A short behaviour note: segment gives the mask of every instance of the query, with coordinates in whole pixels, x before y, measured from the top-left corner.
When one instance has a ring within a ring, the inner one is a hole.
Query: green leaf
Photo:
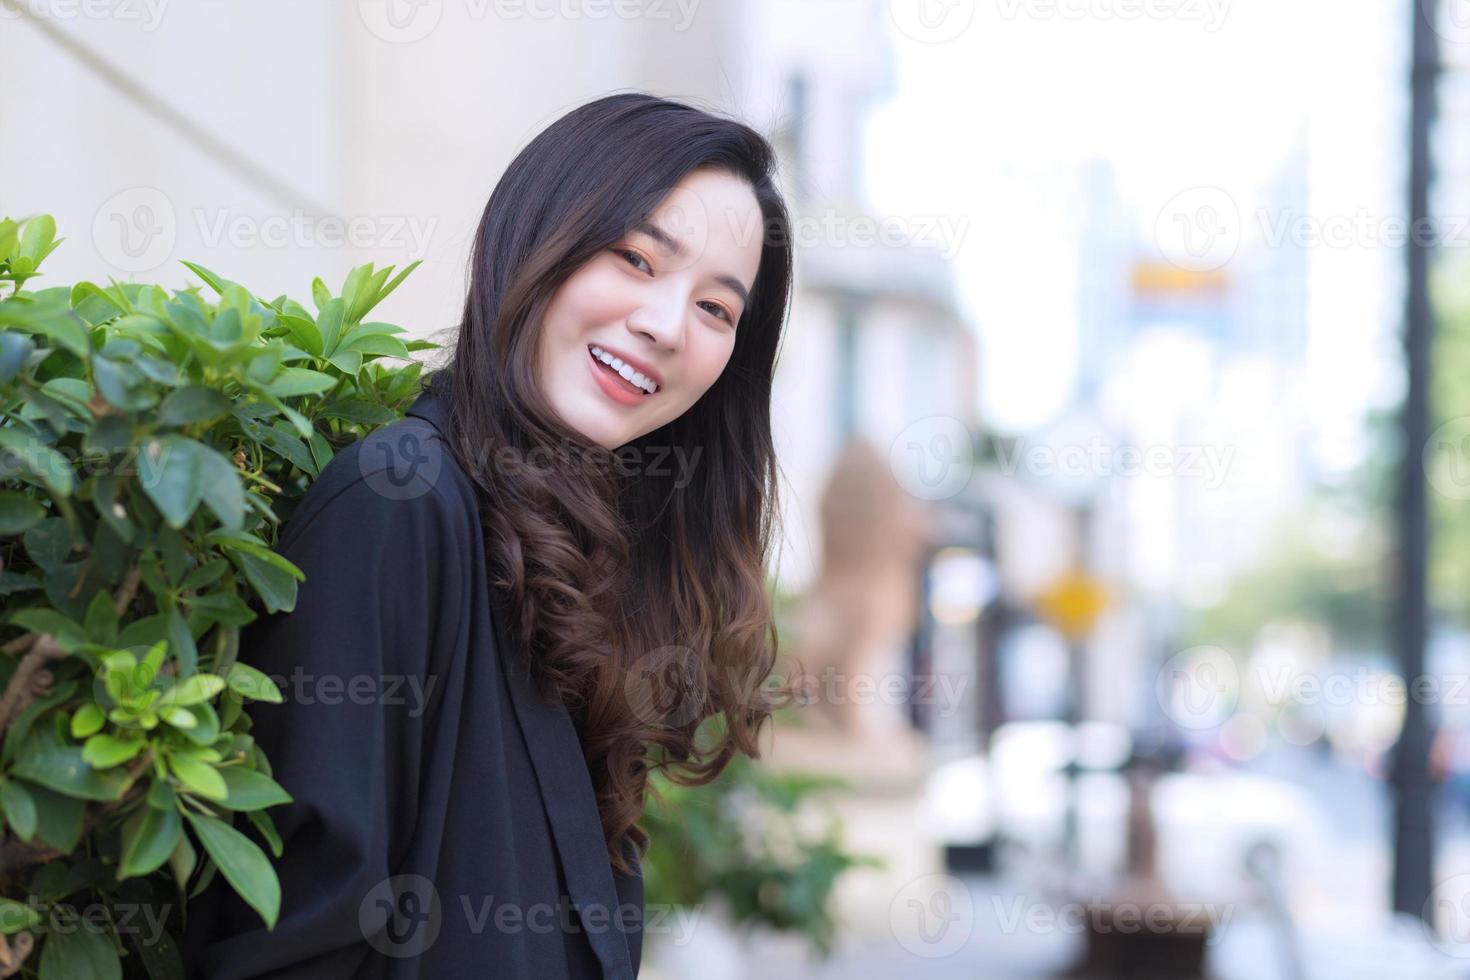
[[[185,260],[180,260],[183,265],[192,271],[207,284],[218,293],[223,294],[226,285],[232,285],[201,265]]]
[[[365,316],[367,312],[387,298],[422,262],[422,260],[415,260],[408,265],[394,278],[379,290],[369,306],[361,312],[360,316]],[[391,270],[393,266],[389,266],[387,271]]]
[[[180,666],[178,676],[186,678],[196,673],[198,658],[197,646],[186,621],[176,606],[169,609],[167,621],[167,633],[169,645]]]
[[[186,524],[201,500],[203,492],[201,453],[202,446],[193,440],[176,435],[146,440],[138,456],[139,482],[147,496],[157,507],[170,527],[180,529]]]
[[[11,935],[23,929],[35,927],[41,923],[42,917],[39,910],[30,905],[8,898],[0,898],[0,933]]]
[[[192,716],[195,724],[191,727],[184,727],[180,729],[184,737],[199,747],[211,747],[219,739],[221,726],[220,718],[213,705],[205,703],[190,706],[176,710],[187,712]]]
[[[394,337],[379,335],[370,335],[357,338],[339,347],[339,352],[350,350],[366,355],[376,355],[391,356],[406,359],[410,356],[404,342]]]
[[[227,810],[242,811],[254,810],[291,802],[294,798],[271,778],[261,773],[246,769],[240,764],[219,769],[228,788],[229,796],[218,804]]]
[[[42,335],[82,360],[88,359],[91,353],[88,326],[75,311],[65,307],[37,308],[18,302],[0,303],[0,326],[10,326],[28,333]]]
[[[64,703],[73,696],[78,686],[78,680],[69,680],[56,685],[51,693],[33,702],[20,713],[11,723],[11,727],[0,748],[0,762],[8,764],[13,760],[19,748],[25,741],[30,730],[37,718],[57,705]]]
[[[224,821],[186,810],[185,814],[206,851],[215,862],[226,879],[249,905],[260,914],[268,929],[273,929],[278,917],[281,897],[279,882],[267,856],[257,845]]]
[[[82,749],[82,756],[85,761],[96,769],[103,770],[110,769],[137,756],[147,743],[146,739],[139,737],[127,738],[105,733],[99,733],[88,738]]]
[[[0,783],[0,804],[3,808],[8,822],[19,838],[24,841],[30,841],[35,833],[37,822],[37,812],[35,802],[31,794],[20,782],[7,779]]]
[[[89,702],[78,709],[71,719],[71,733],[74,738],[86,738],[100,731],[105,722],[105,714],[95,703]]]
[[[165,706],[185,706],[208,701],[226,687],[224,678],[211,674],[196,674],[180,681],[162,696],[158,705],[160,709]]]
[[[297,593],[297,585],[294,577],[254,554],[231,550],[227,554],[236,565],[260,598],[268,612],[287,611],[294,609]]]
[[[18,333],[0,332],[0,384],[7,384],[16,377],[27,359],[35,349],[35,343],[28,337]]]
[[[321,307],[315,324],[322,337],[323,349],[328,355],[335,352],[344,324],[346,310],[342,299],[334,298]]]
[[[63,497],[71,495],[74,487],[74,478],[72,470],[66,459],[29,431],[16,426],[0,426],[0,449],[9,450],[25,469],[39,477],[55,495]],[[0,453],[0,461],[4,461],[4,455]]]
[[[322,280],[318,277],[313,279],[311,286],[313,301],[317,307],[319,312],[330,302],[332,298],[330,292]]]
[[[245,663],[237,661],[230,669],[227,675],[228,687],[240,694],[251,699],[273,703],[282,703],[283,697],[278,687],[270,677],[256,668]]]
[[[319,356],[324,352],[322,336],[315,322],[303,317],[288,315],[282,315],[277,319],[286,327],[288,336],[301,348],[314,356]]]
[[[62,614],[54,610],[43,608],[30,608],[17,611],[8,618],[8,622],[36,633],[51,635],[59,640],[67,640],[79,643],[87,638],[83,628]]]
[[[198,447],[199,473],[202,498],[205,504],[228,530],[237,531],[243,528],[246,504],[245,492],[238,469],[224,455],[206,446]]]
[[[14,491],[2,491],[0,495],[0,537],[18,535],[39,523],[46,515],[48,511],[27,494]]]
[[[303,368],[285,368],[264,389],[278,398],[289,398],[318,393],[330,389],[336,382],[331,375]]]
[[[54,245],[56,229],[54,218],[48,214],[40,214],[25,222],[20,238],[17,255],[31,259],[33,263],[38,264]]]
[[[96,771],[85,759],[81,748],[61,745],[33,736],[17,754],[11,773],[71,797],[101,801],[120,800],[133,779],[123,770]]]
[[[182,821],[177,810],[172,808],[164,810],[141,806],[124,824],[122,835],[122,856],[118,874],[119,879],[148,874],[162,865],[172,853],[182,832]]]
[[[169,755],[168,760],[169,767],[188,789],[199,795],[216,801],[225,799],[228,794],[228,789],[218,769],[208,763],[174,753]]]
[[[158,424],[168,426],[181,426],[212,421],[228,413],[232,404],[225,395],[216,389],[200,385],[191,385],[173,391],[161,403],[155,420]]]
[[[195,869],[197,861],[196,853],[187,835],[181,835],[174,851],[170,856],[169,860],[170,866],[174,873],[178,887],[182,890]]]
[[[40,980],[72,980],[77,977],[92,980],[120,980],[122,973],[117,951],[107,932],[91,924],[88,917],[77,915],[62,928],[48,931],[41,953],[39,972]]]
[[[189,603],[191,611],[201,613],[215,622],[233,626],[243,626],[256,618],[256,613],[240,598],[231,594],[222,592],[204,595],[184,600]]]
[[[105,591],[99,591],[89,604],[83,626],[88,638],[91,642],[106,645],[113,643],[119,630],[119,617],[112,596]]]
[[[64,795],[39,784],[33,785],[28,783],[24,787],[33,799],[37,813],[37,835],[43,842],[60,851],[69,853],[77,847],[82,835],[86,805],[83,800]]]

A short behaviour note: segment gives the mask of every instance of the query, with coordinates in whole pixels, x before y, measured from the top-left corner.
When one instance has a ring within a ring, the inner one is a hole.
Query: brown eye
[[[638,261],[642,261],[645,267],[648,266],[647,261],[640,253],[630,249],[618,248],[613,248],[614,253],[622,257],[626,260],[631,256],[633,261],[629,261],[628,264],[633,265],[636,269]],[[651,266],[646,269],[651,273]]]
[[[722,306],[711,301],[700,301],[704,304],[711,308],[710,312],[722,317],[728,322],[734,322],[728,311]]]

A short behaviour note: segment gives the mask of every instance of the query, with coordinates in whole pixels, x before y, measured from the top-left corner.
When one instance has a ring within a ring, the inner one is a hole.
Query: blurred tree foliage
[[[1360,466],[1340,485],[1319,487],[1298,511],[1283,518],[1268,560],[1233,581],[1222,600],[1199,614],[1189,628],[1187,643],[1210,643],[1236,650],[1248,649],[1261,625],[1279,618],[1308,618],[1329,628],[1335,649],[1389,651],[1395,576],[1396,497],[1403,450],[1396,407],[1371,411],[1364,422],[1369,448]],[[1438,320],[1432,357],[1431,424],[1434,435],[1429,446],[1409,449],[1415,464],[1429,466],[1430,598],[1432,614],[1441,624],[1470,629],[1470,431],[1470,289],[1470,262],[1443,259],[1435,269],[1432,286]]]

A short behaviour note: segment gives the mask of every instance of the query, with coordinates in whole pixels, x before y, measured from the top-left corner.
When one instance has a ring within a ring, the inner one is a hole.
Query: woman
[[[408,415],[339,453],[318,477],[284,529],[278,549],[306,573],[294,610],[258,618],[244,632],[241,658],[283,681],[283,704],[252,704],[253,733],[294,801],[271,811],[284,843],[281,917],[273,931],[218,879],[189,904],[185,947],[203,977],[635,977],[645,929],[640,860],[649,840],[638,824],[652,768],[692,784],[714,778],[737,752],[758,755],[757,733],[777,702],[768,685],[777,643],[763,575],[775,529],[776,471],[769,421],[771,383],[790,291],[789,225],[769,144],[749,127],[679,103],[632,92],[598,99],[561,117],[519,153],[490,196],[475,239],[467,301],[451,362],[430,376]]]

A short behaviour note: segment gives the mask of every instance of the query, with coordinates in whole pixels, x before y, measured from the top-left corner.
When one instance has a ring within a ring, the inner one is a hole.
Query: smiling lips
[[[597,358],[588,347],[588,362],[595,381],[610,398],[622,405],[634,406],[653,396],[623,378],[617,371]]]

